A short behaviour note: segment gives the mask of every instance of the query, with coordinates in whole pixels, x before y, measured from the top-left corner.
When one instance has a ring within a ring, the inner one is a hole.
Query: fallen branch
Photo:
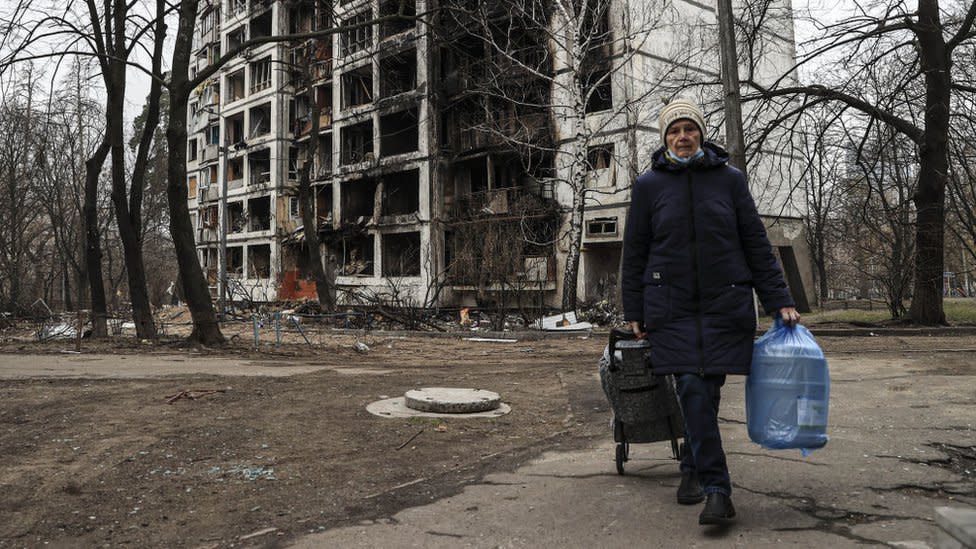
[[[172,395],[166,397],[166,404],[171,404],[181,399],[185,399],[194,400],[209,395],[217,393],[222,393],[226,392],[226,389],[201,389],[197,390],[184,390]]]
[[[397,446],[396,450],[400,450],[409,444],[421,434],[426,430],[422,429],[419,431],[398,447]]]

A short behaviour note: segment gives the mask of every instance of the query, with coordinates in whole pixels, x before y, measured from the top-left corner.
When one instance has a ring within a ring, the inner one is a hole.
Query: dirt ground
[[[175,341],[149,346],[129,341],[85,345],[76,362],[93,355],[117,357],[125,377],[89,377],[11,376],[0,384],[0,547],[279,547],[303,534],[390,516],[398,510],[451,495],[490,472],[514,468],[546,450],[579,447],[609,436],[609,413],[596,376],[595,362],[606,340],[600,335],[502,343],[474,342],[441,338],[385,336],[375,334],[365,337],[345,335],[321,338],[311,346],[292,343],[256,351],[241,342],[222,350],[190,349]],[[371,402],[421,386],[458,386],[488,389],[500,393],[513,412],[500,418],[394,419],[375,417],[364,409]],[[970,370],[976,346],[968,337],[822,338],[827,353],[878,353],[896,358],[926,352],[938,369]],[[203,366],[210,360],[238,359],[253,369],[308,365],[316,371],[287,376],[186,374],[140,376],[137,369],[151,357]],[[74,347],[64,342],[33,343],[18,337],[0,342],[0,362],[29,354],[41,363]],[[196,399],[167,400],[183,390],[215,390]],[[357,339],[371,347],[363,354],[352,349]]]

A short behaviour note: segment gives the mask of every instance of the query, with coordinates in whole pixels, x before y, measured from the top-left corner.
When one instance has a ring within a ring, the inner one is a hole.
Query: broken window
[[[373,154],[373,127],[371,119],[357,124],[341,128],[341,165],[347,165],[372,160]]]
[[[196,161],[198,156],[198,143],[196,138],[188,139],[188,161]]]
[[[376,200],[376,192],[377,182],[371,179],[360,179],[341,183],[340,190],[342,223],[358,223],[371,219],[374,215]]]
[[[383,0],[379,6],[379,17],[391,16],[399,14],[406,17],[412,17],[416,16],[416,8],[414,0]],[[381,24],[380,29],[380,40],[413,29],[415,25],[414,21],[409,19],[392,19]],[[403,13],[400,13],[400,9],[401,1],[404,8]]]
[[[242,43],[246,40],[245,31],[245,26],[238,29],[230,32],[227,36],[227,47],[229,52],[234,50],[236,48],[240,47]]]
[[[617,236],[617,217],[604,217],[602,218],[595,218],[588,221],[586,227],[587,235],[592,236]]]
[[[270,244],[248,245],[248,278],[270,278],[271,272],[271,253]]]
[[[332,217],[333,197],[331,185],[323,185],[315,188],[315,197],[316,201],[315,208],[319,222],[326,222],[331,221]]]
[[[270,87],[272,79],[271,74],[271,69],[272,65],[270,56],[252,63],[250,67],[251,73],[251,93],[255,93]]]
[[[289,147],[288,152],[288,163],[287,178],[290,180],[294,180],[298,179],[298,157],[299,155],[297,147]]]
[[[248,154],[248,166],[250,173],[250,177],[249,184],[254,185],[270,183],[271,179],[271,170],[270,149],[265,148],[260,150],[254,151]]]
[[[357,69],[344,73],[341,79],[342,91],[343,109],[367,103],[373,101],[373,92],[372,65],[366,65]]]
[[[419,210],[419,170],[414,170],[384,175],[382,179],[383,189],[381,216],[412,214]]]
[[[339,267],[339,271],[342,275],[351,276],[371,276],[374,274],[373,259],[374,255],[373,248],[374,237],[371,235],[357,235],[359,236],[344,237],[341,242],[341,263]]]
[[[524,174],[524,169],[521,158],[514,156],[506,156],[502,157],[492,156],[494,181],[491,188],[500,189],[518,187],[521,180]]]
[[[250,26],[252,39],[269,36],[272,34],[272,11],[268,10],[251,20]]]
[[[324,129],[330,126],[332,121],[332,88],[330,84],[315,87],[315,97],[317,106],[319,110],[319,128]]]
[[[218,279],[219,269],[219,252],[217,248],[206,248],[201,251],[201,264],[205,272],[208,284],[216,284]]]
[[[231,0],[231,6],[228,15],[235,16],[240,15],[246,12],[247,8],[247,0]]]
[[[207,145],[218,145],[219,143],[220,128],[216,125],[211,125],[205,130],[206,140]]]
[[[228,146],[242,144],[245,138],[244,129],[244,113],[243,112],[226,117],[225,125],[226,145]]]
[[[316,23],[316,30],[325,30],[333,28],[333,10],[330,5],[327,7],[320,7]],[[331,45],[331,37],[324,40]],[[343,2],[344,5],[347,2]]]
[[[241,99],[245,96],[245,76],[244,69],[233,72],[227,76],[226,95],[227,93],[226,100],[229,103]]]
[[[210,166],[207,170],[209,174],[207,181],[200,186],[204,186],[208,187],[217,184],[218,178],[218,165],[213,165],[215,166]]]
[[[383,276],[419,276],[421,271],[420,266],[420,232],[415,232],[408,233],[386,234],[382,235],[382,266]]]
[[[187,196],[189,199],[193,199],[197,198],[197,191],[198,193],[197,184],[197,175],[192,175],[188,177],[187,189]]]
[[[367,11],[343,20],[341,25],[344,29],[341,34],[341,41],[342,55],[347,56],[363,50],[367,49],[371,46],[372,34],[372,25],[366,24],[370,19],[372,14]]]
[[[219,223],[219,211],[218,206],[214,204],[203,209],[201,215],[201,227],[205,229],[210,229],[212,230],[217,228]]]
[[[332,171],[332,143],[331,134],[326,134],[320,138],[317,149],[316,170],[317,178],[324,178],[330,175]]]
[[[584,110],[587,114],[611,109],[613,105],[612,98],[611,75],[608,68],[594,70],[584,75],[582,82],[582,92],[585,96],[589,93]]]
[[[418,151],[418,117],[416,107],[405,111],[385,115],[380,117],[380,154],[384,156],[390,156]]]
[[[288,203],[289,213],[289,219],[301,219],[301,215],[300,202],[298,196],[291,196]]]
[[[243,246],[230,246],[226,248],[227,258],[227,265],[226,267],[228,276],[237,278],[243,275]]]
[[[331,38],[318,40],[313,51],[314,59],[311,67],[312,71],[312,75],[314,79],[322,79],[330,76],[332,69],[332,60],[333,54]]]
[[[588,171],[601,170],[610,168],[614,152],[614,145],[612,143],[593,146],[588,148],[587,155],[587,165],[586,167]]]
[[[416,50],[412,49],[400,54],[384,58],[380,62],[380,73],[383,77],[379,81],[380,87],[379,98],[387,98],[416,89],[416,79],[417,67]]]
[[[208,64],[213,64],[219,61],[221,53],[221,47],[219,42],[212,44],[208,50]]]
[[[291,34],[306,33],[312,31],[314,16],[314,10],[312,6],[308,5],[301,5],[289,10],[289,31]]]
[[[252,198],[247,200],[247,208],[249,219],[249,231],[263,231],[271,229],[271,203],[270,196],[264,196],[262,197]]]
[[[488,190],[488,179],[487,156],[480,157],[457,163],[454,167],[454,178],[456,186],[457,194],[462,196],[469,194],[483,192]]]
[[[271,130],[271,103],[265,103],[265,104],[249,109],[250,127],[249,136],[253,138],[264,135],[269,134]]]
[[[244,207],[241,201],[227,203],[228,223],[228,231],[234,233],[243,232],[245,227]]]
[[[609,43],[611,40],[610,23],[609,19],[610,13],[610,2],[590,1],[585,2],[582,12],[583,20],[579,37],[580,45],[592,48],[601,45]]]
[[[242,182],[244,177],[244,162],[242,157],[235,158],[227,159],[227,170],[226,177],[229,185]]]

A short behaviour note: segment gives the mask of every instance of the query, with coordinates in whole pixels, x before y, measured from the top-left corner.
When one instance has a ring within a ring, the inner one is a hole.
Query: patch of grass
[[[880,323],[891,320],[891,315],[884,306],[874,302],[871,309],[862,309],[858,308],[823,310],[819,309],[802,315],[802,323],[806,325],[825,323]],[[976,299],[970,298],[946,298],[943,303],[947,321],[954,325],[976,324]],[[768,328],[772,323],[768,318],[762,318],[760,322],[760,328]]]
[[[969,324],[976,324],[976,299],[972,298],[946,298],[944,301],[944,308],[947,319],[950,323]]]

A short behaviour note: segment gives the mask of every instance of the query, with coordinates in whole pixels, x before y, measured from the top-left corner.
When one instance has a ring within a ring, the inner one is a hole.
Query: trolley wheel
[[[615,459],[617,471],[619,475],[624,475],[624,462],[628,461],[629,447],[629,443],[618,443],[616,446]]]

